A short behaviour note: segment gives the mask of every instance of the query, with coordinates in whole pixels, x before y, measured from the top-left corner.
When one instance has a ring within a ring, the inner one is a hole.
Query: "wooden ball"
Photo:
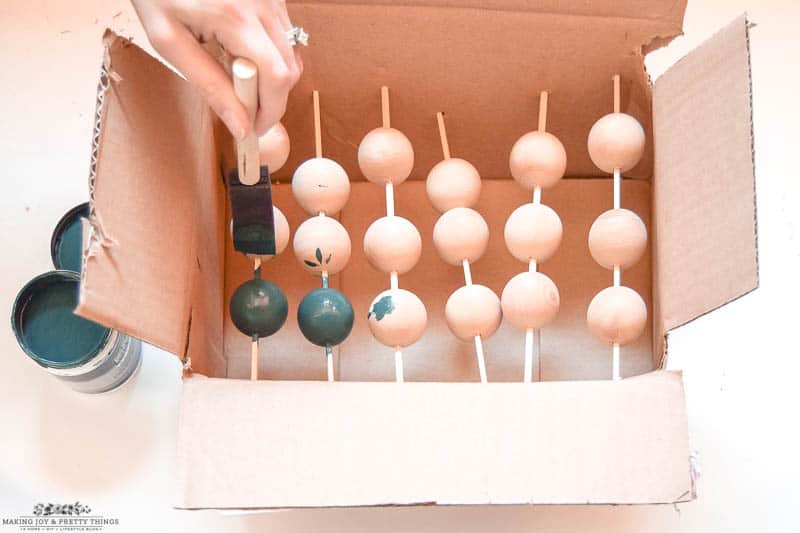
[[[504,288],[501,297],[501,305],[503,314],[513,326],[523,329],[539,329],[551,321],[558,312],[560,304],[559,292],[553,281],[547,276],[540,272],[523,272],[511,278]]]
[[[286,248],[288,244],[290,236],[290,229],[288,221],[280,209],[273,205],[273,213],[276,248],[276,255],[246,254],[248,258],[253,259],[258,258],[263,262],[268,261],[283,252]],[[231,238],[233,234],[233,221],[232,220],[230,226]]]
[[[426,192],[435,209],[442,213],[457,207],[472,207],[477,203],[481,189],[481,179],[476,168],[472,164],[465,160],[457,158],[451,158],[442,161],[435,165],[429,173],[426,182]]]
[[[452,265],[461,265],[465,258],[471,263],[479,259],[486,250],[489,238],[489,228],[486,222],[479,213],[469,208],[460,207],[452,209],[444,213],[436,222],[433,232],[433,238],[436,249],[443,260]]]
[[[336,346],[342,343],[350,334],[354,320],[354,313],[352,305],[345,295],[333,288],[319,288],[310,292],[304,297],[299,305],[297,315],[298,325],[303,335],[312,343],[319,346]]]
[[[376,220],[369,226],[364,236],[363,243],[364,251],[370,264],[376,269],[385,273],[397,272],[399,274],[403,274],[411,270],[417,263],[421,255],[422,241],[419,232],[412,222],[402,217],[396,216],[387,216]]]
[[[331,216],[336,214],[344,207],[348,200],[350,192],[350,181],[344,168],[337,162],[327,158],[312,158],[301,164],[295,172],[292,181],[292,191],[295,198],[303,209],[311,215],[322,213]]]
[[[613,173],[617,168],[622,172],[629,170],[637,164],[642,156],[645,144],[645,132],[640,123],[633,117],[624,113],[611,113],[599,119],[591,128],[588,138],[588,150],[593,163],[600,169],[608,173]]]
[[[401,348],[411,345],[421,337],[427,324],[427,314],[424,304],[415,294],[403,289],[389,289],[379,294],[372,302],[368,314],[368,324],[372,333],[378,341],[387,346],[395,348]]]
[[[451,294],[446,303],[445,314],[447,323],[452,333],[461,340],[472,340],[476,335],[486,339],[495,333],[501,323],[502,315],[500,300],[494,292],[486,286],[473,284],[461,287]]]
[[[567,159],[565,148],[558,138],[548,132],[534,131],[525,134],[513,145],[509,159],[511,172],[515,180],[528,190],[532,190],[537,186],[545,189],[554,186],[566,173]]]
[[[398,185],[408,178],[413,168],[414,156],[412,145],[406,136],[401,132],[393,128],[385,128],[381,127],[370,131],[362,140],[358,149],[358,161],[361,171],[368,180],[379,185],[383,185],[388,182]]]
[[[247,281],[238,287],[231,298],[229,306],[230,317],[235,326],[243,333],[248,336],[266,337],[275,333],[283,326],[288,314],[288,303],[282,291],[274,284],[266,280],[255,278]]]
[[[635,264],[641,257],[646,249],[647,241],[647,229],[644,223],[636,213],[627,209],[611,209],[600,215],[593,223],[590,230],[588,240],[590,252],[596,262],[607,269],[612,269],[616,266],[625,269]]]
[[[625,345],[635,340],[643,333],[647,320],[647,307],[641,296],[635,290],[622,286],[604,288],[593,298],[588,308],[587,315],[588,326],[593,335],[605,343]]]
[[[262,166],[267,165],[270,174],[277,172],[285,164],[288,159],[290,151],[290,142],[288,134],[282,123],[278,122],[263,135],[258,139],[259,155],[259,161]]]
[[[507,248],[515,258],[526,263],[532,260],[543,262],[552,256],[558,248],[562,238],[563,230],[561,221],[557,213],[547,205],[541,204],[528,203],[519,207],[509,216],[504,229],[504,237]]]
[[[323,270],[333,275],[341,271],[346,265],[349,259],[351,251],[351,242],[346,229],[335,219],[325,216],[317,216],[306,220],[296,229],[293,245],[295,256],[304,268],[313,274],[320,275]]]

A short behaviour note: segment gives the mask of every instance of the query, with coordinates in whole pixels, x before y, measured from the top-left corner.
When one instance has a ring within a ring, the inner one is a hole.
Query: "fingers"
[[[261,135],[280,120],[285,111],[288,93],[299,77],[299,70],[294,59],[294,54],[289,50],[289,64],[259,20],[255,19],[246,23],[233,34],[220,36],[222,43],[233,56],[248,58],[256,64],[258,71],[259,95],[259,106],[254,125],[257,134]],[[283,40],[288,42],[282,33]]]
[[[200,45],[192,33],[184,26],[164,20],[159,23],[150,25],[148,36],[155,49],[190,81],[198,88],[210,106],[221,119],[236,140],[243,140],[250,128],[246,110],[234,93],[232,81],[221,65]]]

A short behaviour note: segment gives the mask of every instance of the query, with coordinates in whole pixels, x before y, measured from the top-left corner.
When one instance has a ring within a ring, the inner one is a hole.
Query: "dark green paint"
[[[316,248],[315,255],[315,256],[317,260],[321,265],[322,262],[322,253],[320,249],[321,248]]]
[[[56,269],[80,272],[82,264],[82,236],[83,232],[81,218],[89,218],[89,204],[85,203],[77,206],[69,211],[60,219],[55,228],[51,240],[51,255],[53,263]]]
[[[12,317],[12,326],[20,344],[29,356],[44,366],[54,368],[70,368],[82,365],[95,356],[105,343],[110,335],[109,329],[73,314],[78,302],[79,278],[78,273],[60,270],[46,273],[35,278],[20,291],[15,302]]]
[[[230,303],[230,313],[232,321],[241,332],[249,336],[267,337],[277,332],[283,325],[288,315],[288,303],[283,293],[275,284],[263,279],[251,279],[239,286],[232,296]]]
[[[333,288],[320,288],[308,293],[301,302],[298,308],[298,324],[303,335],[311,342],[319,346],[335,346],[343,342],[351,332],[354,320],[354,312],[351,304],[345,295]]]
[[[368,319],[374,314],[377,321],[382,320],[386,315],[391,313],[395,308],[391,295],[386,295],[381,298],[376,302],[373,305],[371,309],[368,314]]]

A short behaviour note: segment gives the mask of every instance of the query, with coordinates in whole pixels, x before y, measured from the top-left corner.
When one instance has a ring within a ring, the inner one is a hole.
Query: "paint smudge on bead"
[[[391,295],[386,295],[373,304],[368,314],[368,319],[374,315],[376,320],[379,321],[383,319],[386,315],[391,313],[394,309],[394,304]]]

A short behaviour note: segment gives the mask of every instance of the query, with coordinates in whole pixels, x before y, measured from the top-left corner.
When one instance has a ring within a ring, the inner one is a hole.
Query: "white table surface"
[[[800,429],[794,409],[800,404],[797,300],[800,286],[800,183],[797,170],[800,76],[796,73],[800,48],[800,4],[795,0],[690,0],[684,28],[686,35],[647,59],[653,77],[746,9],[757,26],[752,35],[758,213],[761,289],[674,332],[670,338],[671,367],[684,369],[692,445],[698,452],[702,473],[697,501],[677,506],[572,506],[351,509],[288,511],[229,517],[213,511],[176,511],[172,509],[175,431],[181,372],[176,358],[147,346],[141,371],[133,385],[110,395],[88,396],[70,392],[28,361],[17,346],[8,323],[0,331],[0,519],[29,513],[34,503],[81,501],[120,523],[107,531],[253,531],[279,528],[285,531],[479,531],[708,532],[797,531],[800,469]],[[8,318],[15,293],[31,276],[50,269],[49,240],[52,228],[63,212],[86,199],[89,146],[102,29],[108,26],[145,44],[144,34],[128,2],[121,0],[3,0],[0,6],[0,156],[4,192],[0,197],[0,248],[4,255],[0,289],[3,314]],[[0,531],[19,531],[0,522]]]

